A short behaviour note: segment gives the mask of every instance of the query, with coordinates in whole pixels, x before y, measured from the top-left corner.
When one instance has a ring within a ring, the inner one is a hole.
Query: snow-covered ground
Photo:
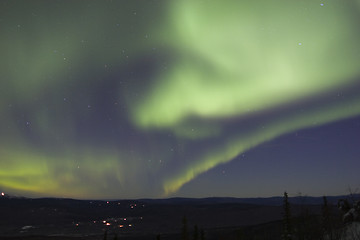
[[[360,222],[354,222],[346,226],[345,232],[343,238],[340,240],[360,240]]]

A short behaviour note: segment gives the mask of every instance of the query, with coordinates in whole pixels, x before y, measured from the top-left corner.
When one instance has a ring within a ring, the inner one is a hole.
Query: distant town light
[[[112,224],[110,223],[106,223],[107,226],[110,226]]]
[[[125,226],[123,225],[119,225],[119,228],[123,228]]]

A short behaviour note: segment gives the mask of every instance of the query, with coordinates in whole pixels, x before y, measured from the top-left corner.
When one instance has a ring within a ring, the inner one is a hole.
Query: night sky
[[[316,196],[346,194],[349,188],[355,190],[360,184],[360,0],[166,0],[89,1],[55,0],[34,1],[0,0],[0,190],[8,194],[33,197],[60,197],[108,199],[116,198],[202,197],[217,196],[250,197],[282,195],[285,190],[291,195],[299,194]]]

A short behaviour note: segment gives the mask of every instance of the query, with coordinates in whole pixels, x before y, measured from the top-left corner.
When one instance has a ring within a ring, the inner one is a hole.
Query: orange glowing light
[[[125,226],[123,225],[119,225],[119,228],[123,228]]]
[[[110,223],[106,223],[107,227],[108,226],[112,225]]]

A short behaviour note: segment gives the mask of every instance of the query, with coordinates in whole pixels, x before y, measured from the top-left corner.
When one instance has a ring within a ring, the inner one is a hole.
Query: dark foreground
[[[195,238],[194,233],[199,232],[198,239],[200,240],[200,233],[203,232],[205,239],[281,239],[283,211],[282,198],[254,199],[219,198],[197,199],[184,199],[180,198],[161,200],[147,200],[93,201],[84,201],[68,199],[33,199],[1,197],[0,202],[0,239],[9,240],[17,239],[32,240],[86,240],[109,239],[127,239],[131,240],[156,239],[182,239],[185,225],[191,240]],[[321,213],[321,198],[293,198],[292,212],[297,218],[293,220],[298,223],[304,220],[310,224],[317,223]],[[336,208],[332,208],[333,214],[337,216]],[[312,227],[305,226],[308,232]],[[335,202],[338,198],[329,200]]]

